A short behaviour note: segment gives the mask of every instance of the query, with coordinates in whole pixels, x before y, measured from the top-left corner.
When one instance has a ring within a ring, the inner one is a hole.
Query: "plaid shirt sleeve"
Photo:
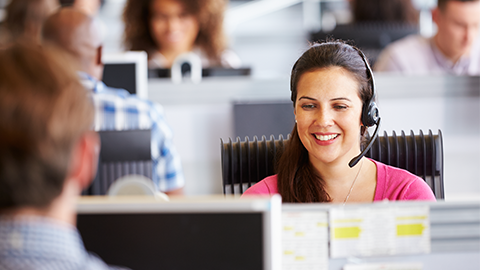
[[[159,105],[149,101],[151,107],[150,112],[150,116],[153,121],[151,126],[152,134],[152,155],[154,162],[154,180],[160,191],[171,191],[180,188],[184,186],[184,180],[180,158],[173,144],[173,137],[172,132],[165,120],[163,112],[163,108]]]
[[[140,129],[151,129],[151,142],[153,166],[153,182],[161,192],[168,192],[183,187],[185,183],[182,170],[180,158],[173,144],[173,137],[172,132],[165,119],[163,109],[159,104],[130,95],[124,89],[115,89],[107,87],[102,83],[98,82],[101,87],[94,88],[94,93],[93,98],[95,105],[95,130],[117,130]]]

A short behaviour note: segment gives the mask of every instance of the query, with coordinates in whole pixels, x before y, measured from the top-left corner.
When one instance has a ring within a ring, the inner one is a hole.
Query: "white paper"
[[[310,269],[328,270],[328,217],[327,212],[312,212],[307,211],[303,212],[282,212],[282,270],[308,270]]]
[[[418,254],[430,252],[430,233],[429,210],[428,206],[405,207],[397,206],[373,207],[364,206],[357,208],[337,208],[331,209],[329,217],[330,231],[330,256],[333,258],[338,258],[354,256],[371,256],[405,254]]]

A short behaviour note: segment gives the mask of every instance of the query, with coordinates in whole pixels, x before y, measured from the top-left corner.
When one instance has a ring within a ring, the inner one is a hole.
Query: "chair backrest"
[[[121,131],[99,131],[101,142],[101,147],[97,174],[90,187],[83,191],[81,195],[106,195],[109,187],[114,181],[123,176],[133,174],[142,175],[152,180],[153,164],[151,156],[151,130],[123,130]]]
[[[386,164],[404,169],[424,179],[431,188],[437,199],[444,199],[443,166],[443,141],[441,131],[433,135],[431,130],[425,135],[421,129],[418,134],[414,134],[412,130],[407,136],[402,130],[400,136],[393,131],[390,137],[386,132],[377,138],[366,156]],[[223,188],[224,194],[242,194],[247,188],[266,177],[275,174],[275,167],[288,141],[281,136],[276,140],[272,134],[268,141],[264,135],[260,141],[255,136],[252,142],[247,138],[241,142],[239,137],[234,143],[231,139],[225,143],[221,139],[221,153]]]

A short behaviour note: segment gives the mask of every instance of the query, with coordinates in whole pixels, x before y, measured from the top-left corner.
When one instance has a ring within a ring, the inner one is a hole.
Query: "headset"
[[[372,146],[377,137],[381,119],[379,114],[379,110],[375,102],[376,97],[375,84],[373,72],[370,66],[367,61],[366,57],[363,52],[356,47],[352,46],[359,54],[364,62],[366,67],[367,75],[370,79],[372,92],[372,95],[369,101],[364,103],[362,110],[361,120],[364,126],[368,128],[376,124],[376,128],[373,135],[370,139],[367,145],[359,155],[355,157],[349,162],[349,166],[352,167],[356,165]]]

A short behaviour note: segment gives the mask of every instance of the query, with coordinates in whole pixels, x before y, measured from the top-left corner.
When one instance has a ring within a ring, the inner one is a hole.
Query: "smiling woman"
[[[280,193],[284,202],[333,202],[337,203],[356,202],[368,202],[384,200],[435,200],[433,193],[427,184],[420,178],[406,171],[360,156],[357,165],[350,167],[349,163],[357,157],[361,151],[361,140],[367,131],[366,127],[371,126],[368,116],[374,100],[374,90],[373,75],[361,51],[347,44],[338,41],[315,44],[300,57],[293,67],[291,75],[291,98],[293,102],[296,121],[289,141],[278,165],[278,174],[266,178],[247,190],[243,195]]]

